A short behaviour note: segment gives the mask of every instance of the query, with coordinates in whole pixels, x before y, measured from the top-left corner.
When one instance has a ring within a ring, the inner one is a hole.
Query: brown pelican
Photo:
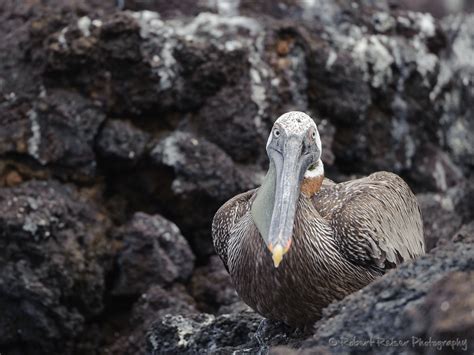
[[[337,184],[324,178],[320,137],[315,123],[309,116],[301,112],[288,112],[277,119],[268,138],[266,149],[270,161],[267,175],[259,188],[237,195],[222,206],[215,215],[212,230],[214,246],[231,276],[236,289],[243,301],[266,318],[282,321],[293,326],[308,326],[320,317],[322,309],[329,304],[363,287],[388,270],[425,252],[420,209],[415,196],[405,182],[395,174],[387,172],[378,172],[363,178]]]

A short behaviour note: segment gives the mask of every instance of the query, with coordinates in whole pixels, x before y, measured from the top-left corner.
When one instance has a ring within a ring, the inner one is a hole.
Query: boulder
[[[148,134],[130,124],[129,122],[120,120],[108,120],[102,128],[97,139],[97,148],[98,154],[103,161],[103,164],[119,170],[126,168],[135,166],[146,153],[147,144],[150,139]]]
[[[150,154],[152,164],[162,171],[169,171],[168,180],[162,179],[162,184],[157,192],[158,198],[161,202],[164,214],[177,221],[190,241],[194,251],[200,255],[208,255],[213,252],[209,233],[213,216],[222,203],[237,193],[250,189],[261,176],[254,172],[249,171],[245,175],[245,170],[238,168],[227,154],[216,145],[197,135],[188,132],[176,131],[157,140],[157,142]],[[165,181],[170,185],[162,186]],[[163,191],[164,186],[169,192]]]
[[[104,309],[105,275],[111,264],[111,250],[105,234],[110,224],[104,212],[97,204],[81,195],[74,187],[51,180],[47,182],[33,181],[26,182],[16,187],[0,189],[0,283],[0,304],[2,311],[0,322],[0,351],[8,353],[35,353],[39,354],[68,353],[72,350],[75,340],[85,328],[86,323],[101,313]]]
[[[139,295],[147,291],[150,285],[159,285],[166,286],[178,281],[185,281],[190,277],[194,267],[194,257],[187,242],[181,234],[179,228],[173,223],[158,215],[151,216],[144,213],[137,212],[132,218],[130,222],[114,231],[114,238],[122,245],[118,249],[116,263],[117,267],[115,280],[112,292],[114,295],[127,296]]]
[[[416,195],[419,202],[422,214],[426,250],[428,251],[437,245],[447,242],[462,225],[472,222],[474,208],[473,204],[474,182],[464,182],[450,188],[442,193],[423,193]]]
[[[0,133],[0,154],[20,154],[28,156],[39,166],[50,166],[57,175],[80,179],[82,177],[89,178],[95,175],[96,164],[94,148],[94,140],[102,123],[105,119],[105,115],[97,104],[75,92],[57,89],[59,90],[43,91],[35,101],[29,102],[23,99],[8,101],[0,105],[1,117],[4,127]]]
[[[252,312],[245,312],[223,315],[216,317],[209,314],[203,313],[188,317],[180,315],[168,315],[157,321],[152,326],[150,332],[147,337],[147,354],[176,353],[193,353],[206,352],[225,353],[232,352],[237,346],[240,350],[242,344],[246,344],[251,338],[251,334],[257,330],[261,317]]]
[[[239,299],[231,280],[230,276],[226,270],[222,262],[218,256],[212,256],[207,265],[200,267],[196,269],[191,280],[190,289],[191,293],[196,301],[200,310],[207,313],[215,313],[239,301]]]
[[[434,285],[430,289],[422,303],[407,312],[407,324],[409,324],[406,334],[411,337],[416,352],[424,354],[426,345],[423,341],[429,340],[436,344],[443,344],[442,341],[452,340],[444,346],[429,349],[427,353],[460,353],[469,349],[474,349],[474,341],[472,337],[474,333],[474,318],[472,314],[474,307],[474,274],[472,270],[463,272],[455,271],[448,273]]]
[[[105,341],[109,344],[105,349],[105,353],[113,354],[120,353],[146,354],[146,334],[148,330],[157,317],[163,317],[174,314],[191,315],[198,313],[193,299],[187,293],[185,289],[182,285],[177,284],[170,289],[165,289],[157,285],[153,285],[144,293],[140,297],[133,306],[130,317],[127,322],[115,322],[117,329]],[[94,352],[94,349],[89,350]]]

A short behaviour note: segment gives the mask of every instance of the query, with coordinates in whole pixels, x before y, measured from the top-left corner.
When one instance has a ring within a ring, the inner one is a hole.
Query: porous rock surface
[[[1,231],[0,246],[0,300],[1,310],[0,331],[2,335],[1,349],[7,353],[35,353],[39,348],[42,352],[61,353],[61,349],[72,347],[75,340],[83,331],[88,321],[98,315],[104,310],[105,274],[109,266],[111,259],[106,233],[109,222],[106,216],[96,204],[80,197],[76,188],[51,180],[49,181],[30,181],[16,187],[4,188],[0,190]]]
[[[431,3],[433,14],[410,11],[404,1],[264,0],[178,1],[144,0],[5,0],[0,2],[0,325],[0,354],[174,353],[367,353],[367,347],[331,346],[328,339],[377,337],[404,339],[413,335],[423,339],[463,338],[472,333],[472,319],[465,310],[472,306],[472,271],[474,132],[474,15],[448,14]],[[393,272],[361,291],[329,307],[314,329],[294,330],[277,323],[265,322],[239,301],[228,275],[213,251],[210,233],[211,217],[225,200],[260,183],[266,168],[265,140],[274,120],[283,112],[296,109],[310,113],[317,121],[323,144],[323,159],[327,176],[339,182],[380,170],[395,171],[406,180],[418,196],[423,215],[428,255]],[[409,347],[406,353],[436,353],[434,348]],[[397,352],[397,348],[377,346],[372,353]]]

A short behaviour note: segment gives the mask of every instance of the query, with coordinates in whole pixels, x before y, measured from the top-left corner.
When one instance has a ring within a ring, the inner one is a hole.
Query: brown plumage
[[[424,246],[420,211],[415,197],[404,181],[396,175],[388,172],[378,172],[364,178],[336,184],[325,178],[323,182],[319,135],[315,138],[311,127],[316,126],[309,117],[301,113],[291,113],[283,116],[275,124],[278,130],[285,130],[270,138],[267,147],[271,161],[269,173],[262,187],[237,195],[220,208],[213,220],[213,239],[215,247],[231,276],[237,291],[245,303],[267,318],[279,320],[294,326],[306,326],[317,320],[325,306],[363,287],[389,269],[424,253]],[[279,189],[286,191],[292,187],[282,185],[282,171],[293,171],[278,168],[280,156],[290,151],[286,142],[296,136],[286,121],[296,119],[302,121],[298,158],[309,162],[297,165],[298,187],[293,198],[291,193],[283,193],[284,203],[278,204]],[[290,217],[285,219],[293,224],[287,232],[282,231],[283,227],[272,229],[273,223],[281,227],[280,216],[286,216],[286,209]],[[275,257],[275,244],[284,246],[284,256]],[[308,159],[304,147],[311,145],[309,136],[313,137],[315,143],[308,150],[313,155]],[[279,143],[277,157],[271,149]],[[294,217],[290,218],[293,201],[295,206]],[[279,213],[281,207],[285,213]]]

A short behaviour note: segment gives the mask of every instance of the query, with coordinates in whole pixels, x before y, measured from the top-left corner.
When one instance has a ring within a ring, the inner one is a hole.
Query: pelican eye
[[[317,165],[316,163],[312,164],[308,167],[309,172],[310,171],[312,171],[316,169]]]
[[[311,135],[312,137],[312,139],[316,139],[316,133],[314,130]]]
[[[281,134],[280,130],[276,128],[273,130],[273,133],[274,137],[278,138]]]

